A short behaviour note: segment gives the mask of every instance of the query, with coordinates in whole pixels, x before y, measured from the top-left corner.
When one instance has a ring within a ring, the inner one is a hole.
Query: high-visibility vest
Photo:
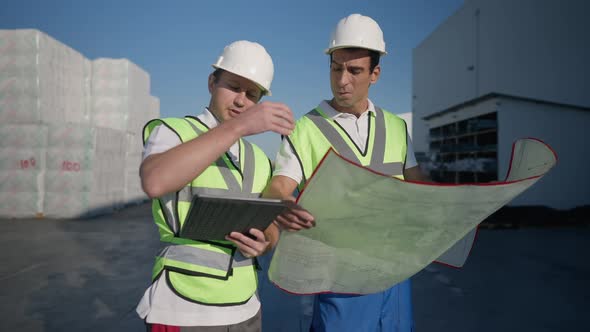
[[[405,164],[407,148],[407,130],[405,121],[399,117],[376,107],[374,114],[368,113],[369,121],[367,140],[364,151],[360,149],[341,126],[334,120],[325,115],[321,108],[317,107],[298,120],[294,131],[287,138],[299,161],[303,174],[303,178],[299,186],[300,191],[329,149],[332,148],[341,155],[352,162],[369,168],[377,172],[403,179],[403,172]]]
[[[240,165],[236,165],[226,153],[208,167],[197,177],[180,190],[155,199],[152,203],[152,213],[160,234],[160,240],[168,245],[157,255],[151,278],[155,280],[163,274],[170,288],[179,296],[190,301],[203,304],[224,306],[242,304],[247,302],[255,292],[257,287],[257,278],[254,260],[243,257],[231,241],[198,241],[177,237],[187,216],[193,195],[199,193],[222,195],[230,195],[234,197],[260,197],[271,175],[271,162],[260,148],[244,140],[239,139]],[[154,128],[159,125],[164,125],[176,133],[182,142],[187,142],[208,131],[208,127],[195,117],[154,119],[144,126],[143,137],[145,143]]]

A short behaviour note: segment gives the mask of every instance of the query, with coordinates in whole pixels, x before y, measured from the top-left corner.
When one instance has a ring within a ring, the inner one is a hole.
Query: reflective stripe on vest
[[[249,142],[242,140],[244,147],[244,158],[241,158],[241,162],[245,162],[243,173],[243,179],[242,186],[239,185],[237,181],[221,158],[216,161],[216,164],[219,168],[225,181],[228,186],[228,191],[241,197],[260,197],[251,193],[253,186],[255,166],[255,158],[253,148]],[[186,119],[187,122],[199,136],[204,132],[197,127],[194,123]],[[210,189],[208,188],[198,188],[201,189]],[[199,192],[204,193],[204,190]],[[222,193],[223,191],[218,192]]]
[[[161,250],[157,257],[163,257],[174,260],[196,265],[200,265],[206,267],[226,271],[228,270],[228,259],[227,255],[195,247],[183,245],[170,245]],[[233,256],[233,260],[231,263],[231,267],[251,266],[251,260],[243,256],[240,251],[237,251]]]
[[[255,168],[255,158],[252,145],[248,141],[243,141],[244,149],[244,158],[241,159],[245,162],[243,174],[244,179],[241,186],[222,158],[216,159],[215,164],[219,170],[228,188],[228,189],[209,188],[186,186],[176,193],[171,193],[167,194],[161,198],[161,208],[165,216],[167,224],[176,236],[179,234],[181,226],[176,212],[179,202],[191,203],[192,197],[196,194],[206,194],[220,196],[230,195],[234,197],[256,198],[261,195],[252,192]],[[189,120],[185,119],[198,136],[205,133]]]
[[[369,114],[369,122],[367,140],[364,154],[356,145],[352,139],[348,137],[350,143],[343,137],[348,134],[337,122],[324,116],[319,108],[314,109],[298,121],[297,131],[288,137],[297,157],[301,163],[303,178],[300,188],[307,180],[327,150],[331,146],[340,154],[351,161],[369,168],[380,173],[403,178],[406,148],[406,131],[405,122],[396,116],[386,112],[375,106],[374,118]],[[317,128],[317,132],[310,128],[310,122]],[[360,159],[359,155],[366,158]],[[307,132],[302,135],[302,131]]]
[[[170,287],[177,295],[194,302],[216,305],[230,305],[243,303],[249,299],[256,290],[256,275],[252,260],[244,257],[230,241],[196,241],[177,237],[188,212],[194,194],[204,193],[221,196],[259,197],[270,175],[270,162],[261,150],[245,141],[240,140],[240,161],[244,164],[242,169],[232,161],[227,153],[217,160],[202,173],[209,172],[205,179],[198,177],[177,192],[168,194],[154,201],[153,208],[154,217],[159,228],[162,241],[170,244],[157,255],[152,277],[157,278],[164,270]],[[145,141],[152,129],[159,124],[165,125],[177,134],[182,142],[186,142],[206,132],[209,128],[194,118],[156,120],[147,124],[143,134]]]
[[[403,174],[403,162],[392,162],[384,163],[385,143],[385,126],[383,112],[380,108],[375,107],[375,134],[373,142],[371,161],[367,167],[378,172],[389,175],[398,175]],[[358,159],[350,146],[344,140],[337,130],[329,124],[326,120],[316,109],[306,115],[322,132],[335,149],[344,157],[358,164],[363,164]],[[369,145],[364,148],[368,149]]]

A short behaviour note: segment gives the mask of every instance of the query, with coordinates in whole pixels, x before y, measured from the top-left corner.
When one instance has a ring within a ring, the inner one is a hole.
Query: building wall
[[[412,105],[413,123],[413,139],[415,151],[428,151],[427,141],[428,131],[426,123],[421,119],[425,116],[442,110],[459,103],[475,98],[474,83],[474,71],[467,69],[474,64],[475,52],[474,44],[475,38],[474,19],[469,7],[464,5],[418,46],[413,50],[413,101]]]
[[[556,1],[552,0],[522,0],[518,1],[502,0],[480,0],[473,3],[480,9],[480,32],[478,37],[479,77],[479,95],[494,92],[523,97],[579,106],[590,107],[590,96],[587,89],[590,79],[590,67],[587,60],[590,56],[590,37],[588,33],[590,26],[587,19],[587,13],[590,8],[590,3],[585,0]]]
[[[558,164],[546,176],[513,201],[509,205],[544,205],[559,209],[567,209],[590,204],[590,173],[587,168],[590,163],[590,155],[586,146],[588,126],[590,122],[590,112],[559,106],[503,98],[498,101],[498,174],[500,180],[504,179],[508,170],[511,154],[512,144],[517,138],[531,137],[538,138],[553,148],[558,157]]]
[[[438,127],[452,123],[457,122],[490,113],[497,112],[500,100],[498,96],[497,98],[492,98],[477,102],[472,104],[466,105],[455,111],[441,114],[429,119],[428,124],[428,129]]]
[[[590,83],[590,65],[586,59],[590,58],[590,34],[590,22],[584,18],[590,7],[590,2],[583,0],[570,0],[563,2],[551,0],[473,0],[465,2],[463,6],[413,50],[413,107],[415,147],[418,152],[427,150],[427,130],[423,117],[493,92],[516,96],[585,107],[590,107],[590,94],[586,91]]]

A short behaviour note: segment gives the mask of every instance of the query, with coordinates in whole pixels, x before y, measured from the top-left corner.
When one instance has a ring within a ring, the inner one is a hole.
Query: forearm
[[[264,253],[266,253],[276,246],[280,236],[280,232],[278,227],[273,223],[267,228],[264,232],[266,238],[270,243],[268,247],[266,249]]]
[[[227,121],[194,139],[188,142],[179,145],[169,150],[159,154],[151,155],[142,162],[140,169],[140,175],[143,189],[150,198],[159,197],[167,193],[173,192],[177,191],[198,176],[210,165],[228,150],[241,136],[241,129],[238,123],[233,121]]]
[[[280,176],[274,176],[263,192],[262,197],[265,198],[277,198],[285,200],[294,200],[293,193],[297,187],[297,183],[289,177],[278,175]]]
[[[293,198],[292,193],[295,189],[297,185],[295,181],[287,177],[281,176],[274,176],[263,192],[262,197],[267,198],[275,198],[294,201],[294,196]],[[280,231],[276,224],[272,223],[264,232],[267,239],[269,240],[270,244],[266,251],[269,251],[276,246],[280,236]]]

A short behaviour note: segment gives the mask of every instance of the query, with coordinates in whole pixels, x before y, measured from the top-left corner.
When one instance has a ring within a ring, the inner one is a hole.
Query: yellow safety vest
[[[260,148],[240,138],[239,142],[240,158],[240,165],[235,165],[227,153],[223,155],[197,177],[180,190],[152,200],[152,213],[160,234],[160,240],[168,245],[157,255],[151,278],[155,281],[163,273],[170,288],[179,296],[190,301],[203,304],[224,306],[242,304],[247,302],[255,292],[257,287],[257,278],[254,260],[245,258],[230,241],[198,241],[177,237],[187,216],[193,195],[197,193],[205,193],[217,195],[230,195],[234,197],[260,197],[271,175],[271,165],[269,159]],[[176,133],[182,142],[188,142],[210,129],[198,119],[193,117],[157,119],[148,122],[144,128],[143,137],[145,142],[154,128],[159,125],[164,125]]]
[[[403,179],[403,172],[405,164],[407,148],[407,133],[406,124],[404,120],[393,114],[376,107],[374,114],[370,112],[368,118],[369,123],[367,140],[364,151],[359,148],[340,125],[334,120],[325,115],[321,108],[317,107],[297,121],[295,130],[287,138],[300,164],[304,178],[299,185],[300,191],[304,185],[329,149],[331,148],[350,161],[369,168],[377,172]]]

